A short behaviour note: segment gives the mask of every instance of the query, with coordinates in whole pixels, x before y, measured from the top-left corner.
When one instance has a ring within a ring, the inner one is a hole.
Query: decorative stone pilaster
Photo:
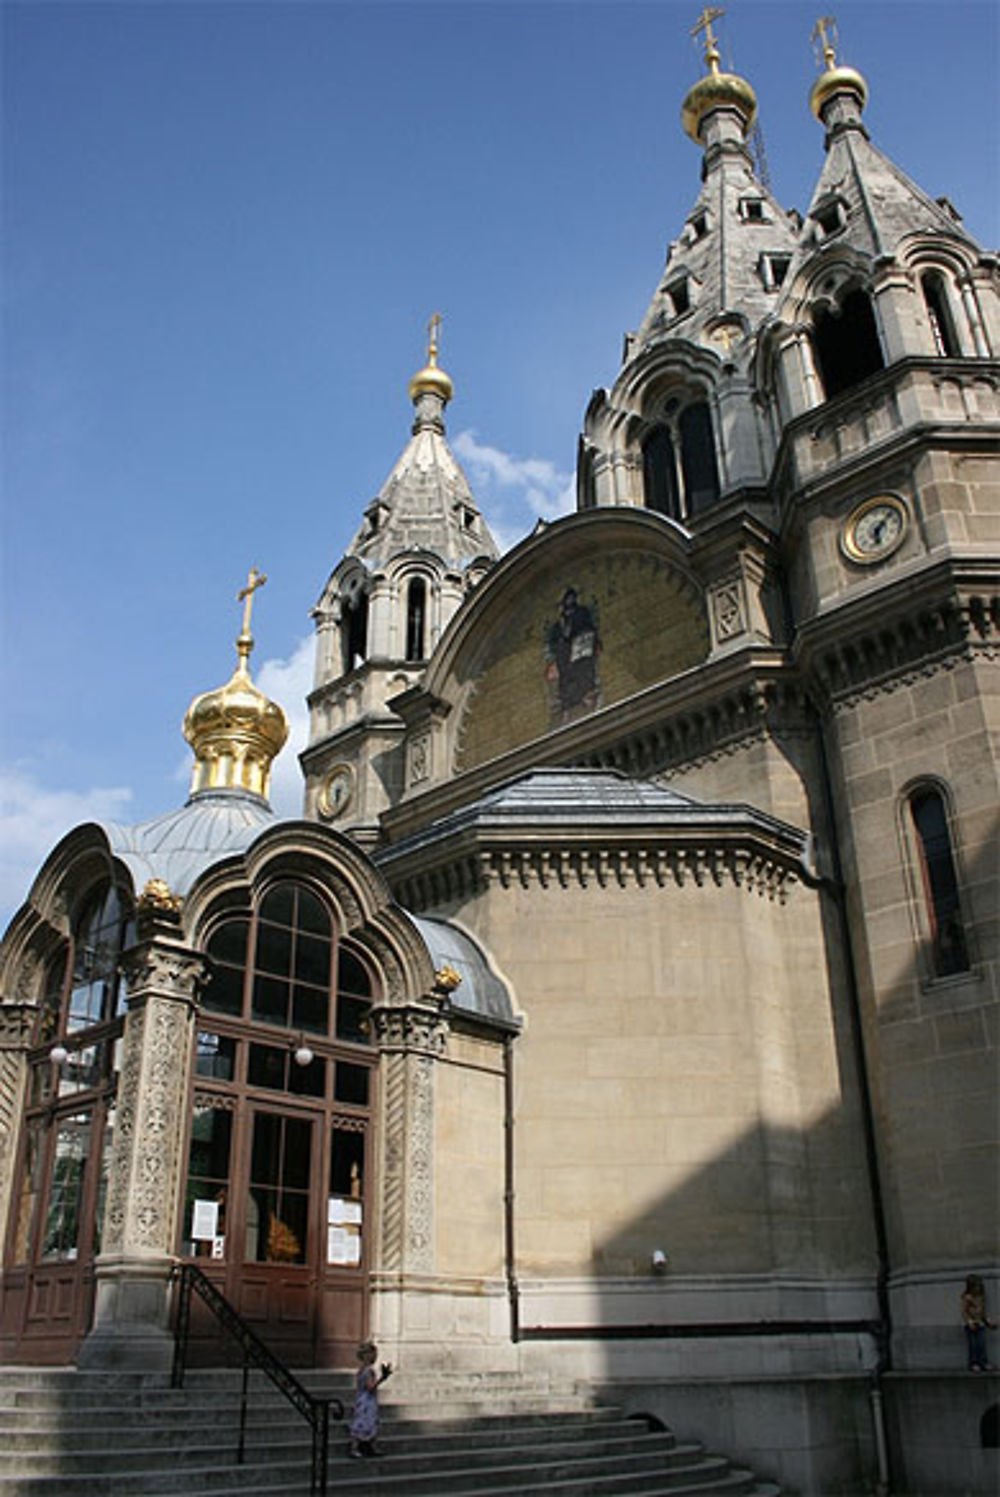
[[[440,1005],[432,1000],[424,1004],[376,1008],[373,1013],[377,1040],[383,1059],[383,1178],[380,1268],[383,1273],[426,1274],[433,1272],[434,1124],[434,1070],[436,1058],[444,1052],[448,1026]]]
[[[17,1149],[17,1133],[22,1113],[27,1071],[26,1055],[37,1011],[37,1002],[26,1000],[0,1004],[0,1243],[4,1242],[14,1182],[13,1173]]]
[[[177,916],[161,910],[143,913],[140,905],[140,941],[122,959],[129,992],[107,1193],[102,1250],[95,1263],[96,1293],[94,1324],[77,1357],[80,1366],[164,1368],[170,1365],[172,1346],[168,1330],[169,1280],[176,1241],[184,1167],[183,1148],[197,998],[205,969],[205,957],[179,944]]]

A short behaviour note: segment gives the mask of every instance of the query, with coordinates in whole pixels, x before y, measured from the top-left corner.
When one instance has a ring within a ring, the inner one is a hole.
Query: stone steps
[[[383,1401],[378,1457],[348,1460],[346,1424],[332,1424],[327,1497],[542,1497],[779,1497],[777,1488],[643,1420],[628,1419],[615,1407],[595,1405],[587,1391],[509,1375],[494,1380],[438,1377],[395,1385],[394,1397]],[[0,1370],[0,1497],[217,1497],[308,1497],[311,1441],[309,1426],[270,1385],[255,1376],[251,1381],[245,1463],[237,1466],[240,1375],[229,1372],[190,1374],[182,1390],[171,1389],[163,1376]],[[350,1402],[350,1380],[343,1375],[304,1375],[311,1391]]]

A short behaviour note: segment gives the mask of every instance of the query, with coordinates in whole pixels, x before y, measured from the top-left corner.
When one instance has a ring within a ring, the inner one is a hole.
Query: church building
[[[869,137],[866,82],[819,27],[824,63],[810,93],[819,177],[804,215],[781,206],[754,164],[755,91],[725,70],[706,15],[705,72],[683,100],[682,126],[702,156],[689,210],[612,386],[591,395],[579,437],[576,508],[501,555],[446,435],[452,389],[433,319],[427,363],[411,380],[412,435],[319,594],[302,819],[280,820],[267,803],[270,764],[288,736],[285,714],[251,680],[258,574],[250,572],[233,678],[192,702],[183,725],[195,762],[186,805],[139,826],[81,824],[50,853],[0,946],[0,1362],[144,1369],[170,1366],[172,1265],[193,1260],[291,1367],[346,1368],[366,1335],[401,1369],[574,1378],[693,1434],[714,1429],[798,1492],[864,1491],[887,1459],[904,1491],[966,1492],[992,1452],[977,1449],[997,1381],[966,1375],[958,1297],[970,1272],[1000,1304],[997,1194],[1000,602],[1000,263],[971,237],[949,201],[928,196]]]

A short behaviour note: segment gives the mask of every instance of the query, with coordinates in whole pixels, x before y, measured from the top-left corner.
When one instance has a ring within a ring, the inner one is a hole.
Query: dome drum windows
[[[813,343],[826,398],[831,399],[854,386],[886,366],[874,310],[869,295],[858,286],[843,295],[838,307],[831,309],[821,308],[815,313]]]
[[[667,408],[666,419],[652,426],[642,444],[644,490],[646,507],[675,520],[683,522],[702,512],[718,501],[720,490],[711,417],[707,401],[694,401],[682,407],[674,400]]]

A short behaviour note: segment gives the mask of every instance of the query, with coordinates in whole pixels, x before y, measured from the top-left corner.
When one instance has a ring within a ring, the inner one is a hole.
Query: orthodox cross
[[[818,44],[817,49],[817,61],[828,70],[832,69],[836,60],[835,45],[838,39],[837,28],[835,18],[831,16],[825,16],[818,19],[811,35],[811,39]],[[822,57],[818,56],[821,51]]]
[[[245,601],[242,631],[241,639],[248,641],[252,648],[252,637],[250,631],[250,625],[254,591],[267,582],[267,575],[260,573],[254,565],[250,570],[246,586],[237,593],[237,601]]]
[[[428,352],[428,361],[431,366],[435,366],[438,352],[438,334],[443,320],[440,313],[436,312],[431,316],[428,326],[429,343]]]
[[[700,32],[704,31],[705,60],[711,71],[717,71],[719,59],[719,54],[716,40],[712,31],[712,23],[722,17],[725,13],[723,8],[706,5],[696,24],[691,31],[692,37],[697,37]]]

